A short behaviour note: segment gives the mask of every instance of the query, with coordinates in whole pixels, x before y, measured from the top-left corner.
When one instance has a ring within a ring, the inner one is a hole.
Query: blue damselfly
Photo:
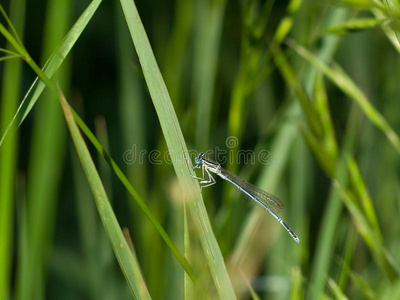
[[[283,207],[282,202],[276,197],[247,182],[236,175],[221,167],[221,164],[206,159],[204,153],[201,151],[195,159],[195,164],[194,169],[201,168],[202,170],[202,177],[193,177],[200,180],[201,189],[212,185],[216,183],[216,181],[211,173],[213,173],[226,180],[235,186],[247,196],[266,210],[282,225],[297,243],[301,241],[290,227],[277,215]],[[209,178],[204,178],[206,174]]]

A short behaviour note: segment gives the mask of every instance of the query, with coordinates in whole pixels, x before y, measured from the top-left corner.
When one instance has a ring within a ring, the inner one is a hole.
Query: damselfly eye
[[[195,162],[196,164],[200,164],[202,159],[203,158],[205,154],[204,152],[200,152],[198,156],[195,158]]]

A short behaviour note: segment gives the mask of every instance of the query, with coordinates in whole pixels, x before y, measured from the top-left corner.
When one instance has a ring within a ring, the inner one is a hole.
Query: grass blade
[[[302,276],[301,271],[299,267],[293,267],[291,270],[291,290],[290,299],[293,300],[297,300],[304,299],[304,292],[303,283],[304,279]]]
[[[196,112],[196,130],[195,134],[197,146],[203,148],[207,147],[209,139],[211,122],[212,108],[214,92],[215,80],[217,72],[219,46],[221,39],[226,1],[195,1],[196,20],[195,47],[195,53],[193,73],[193,80],[195,83],[192,87],[192,94],[195,98],[197,107]]]
[[[189,261],[191,256],[190,233],[189,230],[187,215],[187,209],[185,203],[183,204],[184,216],[184,251],[186,259]],[[194,289],[193,287],[193,283],[185,271],[184,278],[184,291],[185,299],[194,299],[195,297]]]
[[[127,190],[131,196],[136,202],[142,210],[159,233],[173,254],[191,278],[192,280],[196,282],[196,277],[191,267],[187,261],[182,255],[174,244],[172,240],[162,226],[157,220],[149,208],[131,184],[127,178],[122,171],[90,130],[76,112],[71,109],[72,113],[74,116],[75,121],[81,129],[89,139],[96,149],[103,157],[108,163]]]
[[[199,237],[207,259],[208,265],[212,275],[220,297],[224,299],[236,299],[225,265],[223,257],[213,233],[201,195],[199,185],[191,176],[194,174],[183,135],[166,87],[158,67],[152,50],[135,5],[132,0],[120,0],[130,32],[141,64],[148,88],[156,110],[167,145],[172,154],[171,157],[180,184],[188,200],[188,206],[195,224],[199,233]]]
[[[348,300],[348,298],[346,296],[335,281],[331,278],[328,278],[328,284],[333,293],[335,297],[335,299],[342,300]]]
[[[340,89],[347,95],[355,100],[356,102],[362,109],[366,115],[374,125],[384,132],[388,139],[399,154],[400,154],[400,140],[398,136],[383,116],[374,108],[365,95],[348,75],[338,66],[330,67],[309,51],[294,41],[290,39],[287,43],[302,57],[318,69],[325,75]]]
[[[341,34],[341,35],[353,32],[355,32],[369,29],[374,28],[380,25],[385,21],[387,21],[385,19],[367,18],[357,18],[355,19],[350,19],[345,22],[341,24],[332,26],[325,29],[325,32],[328,33]]]
[[[76,22],[64,39],[60,46],[55,50],[45,65],[43,71],[50,79],[61,65],[90,20],[100,4],[102,0],[93,0],[92,2]],[[37,77],[26,94],[12,120],[7,127],[6,131],[2,135],[0,141],[0,148],[7,134],[12,133],[19,127],[29,113],[43,91],[46,85]]]
[[[59,96],[67,123],[77,152],[94,197],[98,211],[111,243],[117,259],[132,293],[137,299],[151,299],[144,281],[142,277],[138,263],[128,246],[109,201],[98,173],[85,143],[81,135],[68,104],[61,91],[59,91]]]
[[[6,141],[3,148],[0,148],[0,244],[0,298],[5,299],[9,299],[10,295],[10,291],[13,244],[13,236],[12,232],[14,227],[13,214],[15,181],[17,169],[18,143],[18,136],[11,136]],[[21,78],[21,60],[15,60],[9,61],[4,64],[3,74],[4,78],[2,82],[1,92],[0,125],[0,133],[4,132],[14,113],[18,103]],[[16,30],[23,36],[24,19],[25,11],[25,0],[11,1],[11,16],[15,22]],[[8,49],[1,49],[2,52],[16,54]]]

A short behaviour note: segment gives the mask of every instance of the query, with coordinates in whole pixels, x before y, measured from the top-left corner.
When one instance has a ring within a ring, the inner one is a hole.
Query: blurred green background
[[[302,243],[296,244],[274,218],[255,205],[231,185],[220,180],[202,193],[210,222],[224,260],[229,277],[237,299],[400,299],[400,183],[400,114],[400,4],[398,0],[284,1],[267,0],[137,1],[136,6],[167,88],[192,161],[199,151],[207,152],[208,159],[220,161],[225,168],[280,198],[286,204],[281,216],[300,238]],[[163,120],[153,103],[127,24],[128,18],[119,1],[97,1],[86,25],[81,25],[82,33],[53,77],[70,103],[118,165],[176,246],[190,262],[202,291],[198,291],[159,234],[98,151],[85,139],[117,219],[139,264],[148,293],[154,299],[184,299],[223,298],[224,292],[212,278],[213,269],[198,239],[202,234],[194,221],[193,211],[186,212],[187,195],[182,190],[167,150],[172,151],[160,126]],[[88,182],[67,127],[57,95],[46,88],[16,132],[10,132],[0,145],[0,299],[130,299],[132,295],[109,242],[112,233],[106,234]],[[2,0],[0,55],[0,133],[2,138],[24,96],[31,102],[32,93],[29,89],[38,74],[21,51],[10,45],[8,15],[31,59],[42,68],[53,52],[61,46],[69,30],[92,2],[67,0],[48,1]],[[238,158],[245,149],[256,159],[250,163]],[[215,148],[225,152],[226,156],[216,157]]]

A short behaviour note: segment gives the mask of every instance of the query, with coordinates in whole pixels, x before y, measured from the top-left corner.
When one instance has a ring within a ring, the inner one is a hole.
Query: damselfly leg
[[[202,165],[202,177],[192,176],[192,178],[200,180],[199,182],[201,190],[206,187],[208,187],[215,184],[216,182],[215,178],[211,175],[209,170],[204,166],[206,165]],[[208,179],[204,177],[206,172],[208,176]],[[197,164],[193,169],[198,168],[199,168]]]

